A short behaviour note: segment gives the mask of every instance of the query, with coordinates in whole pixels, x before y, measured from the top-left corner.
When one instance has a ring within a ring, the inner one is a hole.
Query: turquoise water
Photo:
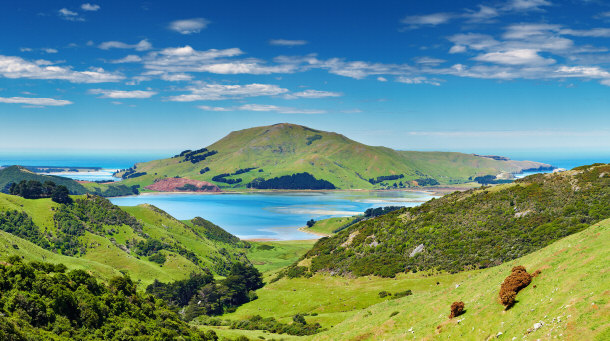
[[[113,203],[120,206],[133,206],[145,203],[154,205],[180,220],[191,219],[196,216],[200,216],[213,222],[233,234],[245,239],[254,238],[266,238],[282,240],[313,239],[314,235],[298,231],[297,228],[305,225],[306,221],[312,218],[316,220],[334,217],[350,216],[364,212],[368,208],[384,206],[416,206],[432,198],[430,194],[419,192],[391,191],[368,191],[364,192],[286,192],[201,195],[203,194],[149,194],[137,196],[110,198]]]

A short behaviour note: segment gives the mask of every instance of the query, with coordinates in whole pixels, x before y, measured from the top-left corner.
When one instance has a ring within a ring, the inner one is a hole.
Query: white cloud
[[[446,62],[446,60],[436,58],[428,57],[420,57],[415,59],[417,64],[436,65]]]
[[[450,48],[449,53],[452,54],[461,53],[466,52],[467,48],[465,46],[461,45],[455,45]]]
[[[19,57],[13,56],[6,56],[0,55],[0,75],[7,78],[51,79],[67,80],[73,83],[91,83],[116,82],[125,79],[123,75],[116,73],[110,73],[101,68],[94,68],[88,71],[75,71],[68,67],[58,66],[49,61],[43,60],[38,60],[34,62],[27,61]]]
[[[527,23],[511,24],[506,28],[506,32],[501,36],[505,39],[529,39],[533,37],[541,37],[539,36],[547,37],[555,32],[559,31],[560,27],[559,25],[545,24],[539,24],[535,23],[531,24]]]
[[[152,49],[152,45],[146,38],[137,43],[132,45],[128,44],[118,41],[109,41],[101,43],[98,47],[101,49],[106,50],[114,48],[123,49],[134,49],[138,51],[144,51]]]
[[[10,97],[8,98],[4,97],[0,97],[0,103],[24,104],[36,106],[63,106],[73,104],[73,102],[66,100],[60,100],[49,98],[36,98],[14,97]]]
[[[538,11],[542,10],[541,7],[550,6],[553,4],[549,1],[545,0],[511,0],[506,4],[504,8],[505,10],[524,11]]]
[[[544,58],[539,55],[537,50],[527,49],[515,49],[502,52],[493,52],[480,55],[472,59],[479,61],[492,62],[492,63],[512,65],[546,65],[555,63],[555,60],[548,58]]]
[[[269,41],[270,46],[271,45],[288,46],[298,46],[307,44],[308,42],[304,40],[294,40],[278,39],[274,39]]]
[[[334,97],[338,97],[342,96],[342,94],[337,92],[321,91],[317,90],[305,90],[305,91],[293,93],[287,95],[284,97],[289,99],[302,98],[321,98]]]
[[[440,86],[441,85],[439,81],[437,80],[431,80],[426,77],[420,76],[415,77],[399,76],[401,77],[397,77],[396,81],[401,83],[410,84],[427,84],[436,86]]]
[[[57,49],[49,48],[43,48],[42,50],[47,53],[51,54],[58,53],[58,50]]]
[[[116,60],[115,60],[109,62],[117,64],[122,63],[132,63],[141,62],[142,60],[142,58],[136,55],[128,55],[123,58]]]
[[[176,82],[177,81],[189,81],[193,79],[194,78],[190,75],[182,73],[168,74],[163,74],[161,75],[161,79],[168,81]]]
[[[137,90],[129,91],[117,90],[95,89],[91,89],[88,93],[101,95],[100,98],[123,99],[144,99],[149,98],[157,94],[157,92],[148,90]]]
[[[379,76],[378,78],[377,76],[377,80],[381,82],[387,82],[387,79],[384,77]]]
[[[290,64],[266,65],[264,61],[251,58],[236,60],[227,58],[239,56],[244,53],[238,48],[221,49],[223,50],[212,49],[204,51],[198,51],[187,45],[187,46],[175,48],[167,48],[158,52],[152,52],[145,58],[144,67],[151,70],[157,70],[169,73],[198,72],[205,72],[217,74],[261,74],[284,73],[290,73],[295,71],[296,65]]]
[[[285,107],[272,105],[258,104],[245,104],[240,106],[234,107],[213,107],[204,105],[198,106],[198,108],[207,111],[221,112],[232,111],[243,111],[266,112],[274,112],[282,114],[323,114],[327,112],[324,110],[310,109],[306,109],[289,107]]]
[[[272,105],[250,104],[245,104],[235,109],[240,110],[246,111],[269,112],[275,112],[283,114],[323,114],[327,112],[323,110],[311,109],[306,109],[287,107],[283,107]]]
[[[559,32],[562,34],[581,37],[603,37],[605,38],[610,37],[610,28],[593,28],[595,29],[583,30],[564,29]]]
[[[570,77],[598,78],[610,78],[610,72],[606,71],[599,67],[595,66],[594,67],[590,66],[561,66],[555,71],[563,76]]]
[[[81,9],[85,11],[98,11],[100,8],[100,6],[96,4],[85,3],[81,5]]]
[[[169,24],[169,29],[177,32],[181,34],[188,34],[199,33],[201,30],[206,28],[210,23],[209,21],[203,18],[195,18],[191,19],[179,20],[174,21]]]
[[[70,21],[84,21],[84,19],[79,16],[77,12],[74,12],[65,8],[63,8],[58,11],[58,14],[62,19]]]
[[[401,20],[402,23],[408,25],[413,28],[416,28],[422,26],[435,26],[447,23],[456,16],[450,13],[435,13],[433,14],[408,16]]]
[[[288,90],[272,84],[256,84],[258,83],[243,85],[230,85],[214,84],[200,83],[189,87],[185,88],[192,93],[169,97],[169,101],[185,102],[205,100],[219,100],[240,98],[264,96],[272,96],[284,94],[288,92]]]
[[[205,111],[209,111],[222,112],[231,111],[231,109],[230,108],[220,107],[215,107],[203,105],[199,105],[198,108]]]
[[[488,22],[492,19],[499,16],[499,11],[495,8],[483,5],[479,5],[479,10],[477,11],[467,10],[462,16],[468,20],[468,22]]]

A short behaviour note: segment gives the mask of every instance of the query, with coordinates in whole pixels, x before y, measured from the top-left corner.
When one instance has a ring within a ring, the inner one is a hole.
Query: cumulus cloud
[[[304,40],[297,40],[277,39],[273,39],[269,41],[270,46],[271,45],[288,46],[297,46],[306,45],[308,42]]]
[[[84,21],[84,19],[79,16],[77,12],[72,11],[66,8],[61,8],[63,9],[58,10],[58,13],[59,17],[65,20],[72,21]]]
[[[581,37],[603,37],[605,38],[610,37],[610,28],[595,28],[593,29],[585,30],[563,29],[559,32],[562,34]]]
[[[85,11],[98,11],[100,8],[100,6],[96,4],[85,3],[81,5],[81,9]]]
[[[203,18],[195,18],[191,19],[178,20],[174,21],[169,24],[169,29],[177,32],[181,34],[188,34],[199,33],[201,30],[206,28],[210,23],[209,21]]]
[[[118,41],[109,41],[101,43],[98,47],[101,49],[106,50],[115,48],[122,49],[134,49],[138,51],[144,51],[152,49],[152,45],[146,38],[137,43],[132,45],[128,44]]]
[[[515,65],[543,65],[556,63],[554,59],[548,58],[544,58],[539,55],[537,50],[529,49],[515,49],[502,52],[494,52],[483,54],[472,59],[476,60],[500,64]]]
[[[66,100],[60,100],[49,98],[37,98],[15,97],[0,97],[0,103],[24,104],[28,105],[39,106],[63,106],[73,104],[73,102]]]
[[[101,68],[93,68],[87,71],[75,71],[70,67],[58,66],[51,62],[46,60],[28,61],[16,56],[8,56],[0,55],[0,76],[8,78],[48,79],[53,79],[66,80],[73,83],[93,83],[116,82],[125,78],[122,74],[108,72]]]
[[[231,111],[231,109],[230,108],[220,107],[215,107],[203,105],[201,105],[196,108],[198,108],[205,111],[211,111],[222,112]]]
[[[100,98],[123,99],[144,99],[149,98],[157,94],[157,92],[148,90],[136,90],[130,91],[116,90],[96,89],[89,90],[89,94],[98,94]]]
[[[428,77],[419,76],[415,77],[399,76],[401,77],[397,77],[396,81],[401,83],[410,84],[427,84],[436,86],[440,86],[441,85],[439,81],[437,80],[433,80],[426,78]]]
[[[336,92],[313,90],[309,89],[311,90],[305,90],[305,91],[288,94],[284,97],[288,99],[305,98],[309,98],[311,99],[316,98],[339,97],[343,94]]]
[[[215,100],[234,99],[250,97],[267,96],[272,96],[284,94],[288,92],[288,90],[272,84],[257,84],[257,83],[242,85],[231,85],[201,83],[201,82],[185,89],[191,93],[170,97],[169,101],[184,102],[207,100]]]
[[[235,60],[230,58],[242,55],[243,51],[238,48],[220,49],[212,49],[204,51],[198,51],[187,45],[188,46],[173,48],[167,48],[157,52],[152,52],[145,58],[144,67],[151,70],[163,71],[169,73],[200,72],[205,72],[217,74],[258,74],[289,73],[295,71],[294,65],[284,64],[268,65],[262,60],[251,58]]]
[[[510,0],[504,7],[505,10],[514,11],[538,11],[542,10],[542,7],[550,6],[553,4],[549,1],[545,0]]]
[[[432,13],[434,14],[408,16],[402,19],[401,22],[413,28],[417,28],[423,26],[435,26],[447,23],[455,17],[455,15],[450,13]]]
[[[128,55],[123,58],[117,60],[113,60],[109,62],[117,64],[122,63],[134,63],[141,62],[142,60],[142,58],[136,55]]]
[[[240,106],[234,107],[214,107],[202,105],[197,108],[207,111],[221,112],[232,111],[243,111],[266,112],[273,112],[283,114],[323,114],[327,112],[325,110],[311,109],[306,109],[280,106],[263,104],[245,104]]]
[[[193,76],[183,73],[179,73],[169,74],[163,73],[160,78],[164,80],[173,82],[182,81],[188,81],[192,80]]]

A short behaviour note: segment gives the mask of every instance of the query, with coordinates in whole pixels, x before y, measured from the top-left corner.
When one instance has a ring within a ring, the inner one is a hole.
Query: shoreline
[[[352,192],[377,192],[381,193],[398,192],[407,192],[418,193],[436,196],[441,196],[456,191],[464,191],[481,186],[471,187],[461,187],[446,186],[442,187],[421,189],[394,189],[390,190],[370,189],[347,189],[325,190],[289,190],[285,189],[271,190],[246,190],[232,191],[210,192],[169,191],[165,192],[159,191],[153,191],[141,192],[136,195],[132,195],[109,197],[110,198],[130,197],[141,196],[166,194],[173,195],[179,194],[196,195],[212,195],[235,194],[248,194],[271,193],[323,193]]]
[[[324,237],[329,237],[332,235],[314,231],[309,230],[309,228],[305,227],[299,227],[297,230],[301,232],[302,232],[318,236],[321,238]],[[319,239],[318,237],[317,239]]]

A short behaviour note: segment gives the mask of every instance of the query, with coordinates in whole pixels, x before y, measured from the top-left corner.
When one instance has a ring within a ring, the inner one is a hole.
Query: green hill
[[[121,271],[126,271],[136,280],[148,285],[156,279],[165,282],[185,278],[192,272],[200,272],[207,268],[220,275],[226,274],[234,262],[248,262],[245,255],[247,244],[239,240],[231,239],[217,227],[213,231],[218,235],[223,236],[224,240],[208,238],[209,230],[204,227],[179,221],[152,205],[119,208],[103,198],[90,195],[75,197],[73,205],[60,205],[48,199],[26,199],[16,196],[0,194],[0,243],[3,247],[0,256],[19,255],[29,260],[61,262],[72,268],[85,268],[95,273],[98,277],[107,279]]]
[[[373,219],[364,220],[347,228],[334,236],[320,239],[301,261],[301,266],[294,264],[284,273],[290,276],[297,276],[320,272],[360,276],[372,274],[391,277],[401,272],[428,270],[439,270],[452,272],[494,266],[528,254],[610,216],[610,165],[581,166],[570,171],[529,176],[513,183],[453,193],[412,208],[404,208]]]
[[[445,185],[469,182],[477,176],[499,174],[503,172],[516,173],[526,169],[551,167],[549,165],[527,161],[502,160],[460,153],[399,151],[388,148],[367,146],[336,133],[321,131],[298,125],[284,123],[270,126],[257,127],[233,132],[206,148],[185,151],[171,158],[135,164],[132,168],[119,173],[126,185],[141,185],[141,191],[157,179],[179,177],[211,182],[226,190],[250,187],[259,188],[300,188],[331,188],[324,181],[330,182],[334,187],[342,189],[372,189],[376,188],[421,186],[438,184]],[[297,179],[286,176],[308,173]],[[277,177],[275,183],[264,182]],[[320,181],[315,185],[311,185],[314,180]]]
[[[71,179],[63,177],[51,175],[45,175],[33,172],[21,166],[10,166],[0,170],[0,192],[7,193],[11,183],[18,183],[22,181],[36,181],[43,183],[49,181],[53,182],[57,185],[62,185],[67,187],[71,194],[78,195],[89,193],[107,197],[127,195],[138,194],[137,188],[129,187],[119,183],[106,183],[102,184],[94,183],[81,183]]]
[[[326,330],[312,336],[298,337],[284,334],[276,335],[259,330],[245,331],[223,327],[213,327],[220,336],[246,335],[252,340],[260,337],[291,340],[466,340],[510,339],[545,340],[557,339],[574,340],[607,340],[610,335],[610,310],[607,284],[610,280],[608,265],[610,261],[610,220],[605,220],[528,255],[491,268],[460,272],[455,274],[423,272],[399,274],[393,279],[370,276],[351,278],[319,273],[309,278],[284,278],[257,291],[258,299],[242,306],[234,313],[222,316],[224,320],[237,321],[260,316],[264,318],[271,317],[288,324],[295,314],[304,314],[307,324],[320,323]],[[523,265],[530,271],[541,270],[541,274],[517,295],[517,304],[505,311],[498,298],[499,286],[515,265]],[[457,318],[448,319],[450,304],[455,301],[464,301],[466,312]],[[395,293],[411,290],[411,295],[393,300]],[[542,327],[534,331],[534,325],[541,322]],[[389,292],[390,296],[380,297],[382,291]]]

